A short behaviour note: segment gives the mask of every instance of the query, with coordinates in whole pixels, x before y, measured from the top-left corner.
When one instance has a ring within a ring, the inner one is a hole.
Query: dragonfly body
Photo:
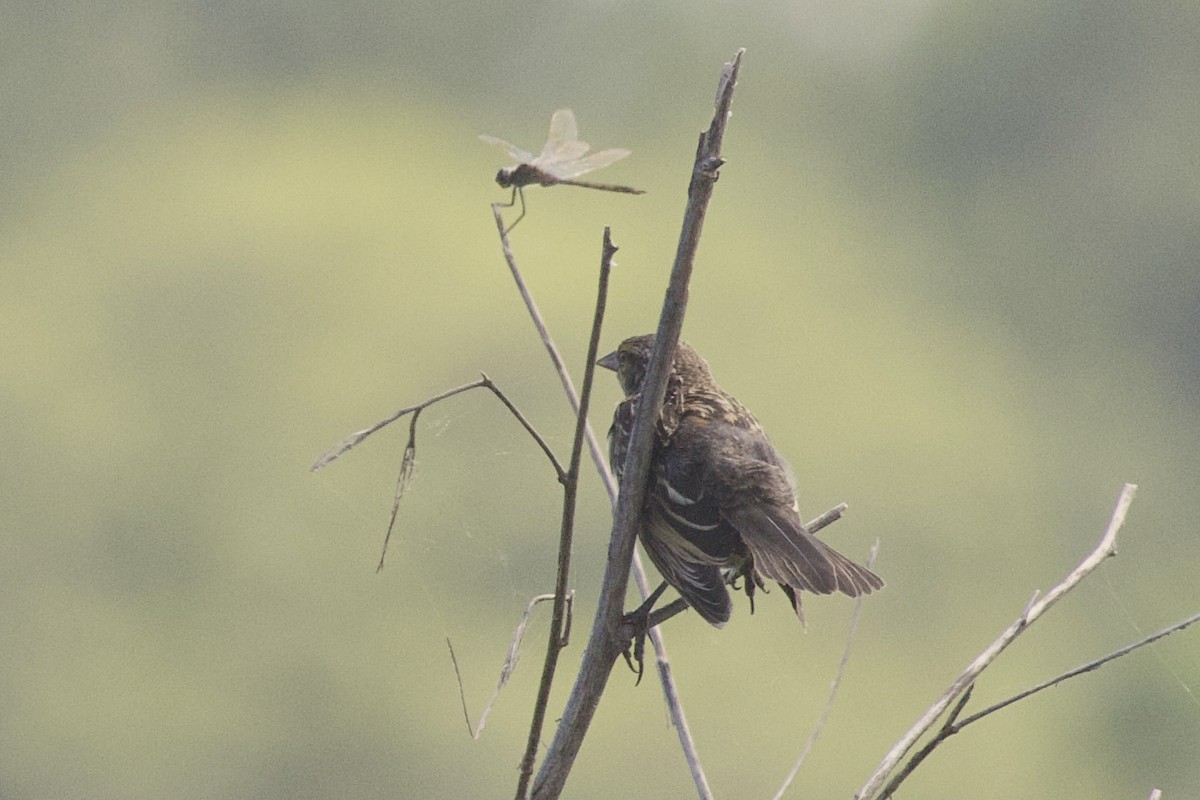
[[[524,187],[532,185],[549,186],[562,184],[607,191],[635,194],[644,194],[642,190],[625,186],[574,180],[578,176],[613,163],[630,154],[630,150],[617,148],[586,155],[590,145],[579,140],[574,114],[568,109],[561,109],[553,113],[547,142],[537,157],[503,140],[486,135],[479,136],[483,141],[502,147],[519,163],[512,167],[499,169],[495,179],[502,188],[513,188],[513,195],[506,207],[512,207],[520,197],[522,209],[521,214],[504,232],[510,231],[525,215]]]

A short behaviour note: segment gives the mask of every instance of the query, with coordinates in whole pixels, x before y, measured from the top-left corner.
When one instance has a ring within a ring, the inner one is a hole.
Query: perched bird
[[[735,587],[742,578],[753,609],[754,592],[768,579],[778,583],[802,620],[800,591],[858,596],[884,587],[881,578],[848,559],[806,531],[799,515],[789,468],[768,440],[756,417],[715,382],[706,362],[692,347],[681,341],[675,354],[662,410],[657,422],[646,499],[638,534],[648,555],[665,580],[708,622],[720,628],[729,620],[732,606],[726,583]],[[655,338],[650,334],[624,340],[615,351],[598,360],[598,365],[615,371],[626,398],[617,405],[609,435],[611,464],[620,479],[633,421]]]

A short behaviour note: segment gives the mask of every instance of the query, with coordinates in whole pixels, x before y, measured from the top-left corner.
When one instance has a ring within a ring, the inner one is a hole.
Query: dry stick
[[[845,645],[827,700],[815,725],[791,770],[774,796],[772,800],[780,800],[795,779],[825,726],[834,706],[840,685],[847,668],[866,595],[860,595],[855,600]],[[878,539],[872,547],[865,565],[868,569],[873,569],[878,553],[879,545]]]
[[[322,456],[310,467],[310,471],[316,471],[326,466],[379,430],[407,414],[412,414],[408,439],[405,448],[394,494],[392,509],[377,571],[382,569],[398,512],[400,502],[411,480],[415,464],[415,440],[417,419],[424,409],[440,401],[472,389],[487,388],[498,398],[522,425],[540,447],[555,469],[559,483],[565,482],[566,473],[545,441],[528,420],[486,374],[482,373],[480,380],[449,390],[413,406],[403,408],[368,428],[346,437],[334,448]]]
[[[955,732],[955,723],[972,696],[974,689],[974,684],[970,684],[966,689],[950,711],[942,725],[934,735],[905,765],[892,779],[881,794],[881,798],[890,797],[895,790],[917,767],[935,749],[947,738]]]
[[[496,686],[481,714],[478,727],[471,724],[460,668],[450,638],[446,639],[460,694],[460,698],[468,730],[473,739],[479,739],[486,724],[487,719],[496,700],[515,670],[520,654],[520,646],[528,623],[536,606],[541,603],[556,599],[554,594],[540,594],[530,600],[515,630],[504,660]],[[572,595],[568,593],[568,609],[572,600]]]
[[[1018,701],[1084,673],[1092,671],[1110,662],[1200,621],[1200,614],[1196,614],[1135,643],[1124,646],[1105,656],[1082,665],[988,707],[959,721],[958,717],[971,693],[969,689],[934,737],[913,756],[889,783],[880,798],[888,798],[904,779],[916,769],[942,742],[971,724]]]
[[[980,654],[892,748],[864,785],[855,795],[855,800],[865,800],[876,797],[884,783],[916,741],[927,732],[952,703],[974,683],[980,673],[989,666],[1008,645],[1066,593],[1072,589],[1108,557],[1116,553],[1115,540],[1137,488],[1134,484],[1125,484],[1104,535],[1094,550],[1059,583],[1038,600],[1036,594],[1020,617]]]
[[[558,728],[540,770],[532,795],[535,800],[549,800],[560,795],[616,660],[629,641],[631,632],[622,622],[625,592],[635,543],[636,526],[644,500],[654,428],[664,396],[670,365],[679,337],[686,308],[688,287],[705,214],[722,161],[720,151],[743,51],[739,50],[732,62],[725,65],[719,86],[716,112],[709,130],[701,134],[688,190],[688,201],[678,248],[658,328],[656,344],[645,379],[633,426],[615,515],[606,568],[592,630],[576,682]]]
[[[565,472],[546,442],[524,416],[485,373],[481,373],[481,379],[449,390],[426,400],[416,405],[403,408],[368,428],[350,435],[344,439],[335,447],[320,457],[309,469],[314,472],[323,468],[357,445],[363,440],[387,425],[408,414],[418,412],[440,401],[469,390],[482,387],[491,390],[513,414],[539,446],[551,462],[556,471],[559,481],[563,479]]]
[[[1094,670],[1108,663],[1200,621],[1200,612],[1133,643],[1126,645],[1107,655],[1079,666],[1031,688],[1005,699],[967,717],[954,726],[956,732],[992,713],[1000,710],[1016,702],[1074,677]]]
[[[564,629],[575,511],[581,458],[601,331],[606,305],[609,277],[613,258],[618,248],[611,242],[610,230],[606,225],[604,231],[596,305],[585,365],[580,406],[578,410],[571,455],[564,488],[563,507],[554,606],[543,670],[533,714],[526,750],[521,762],[516,799],[522,800],[526,795],[537,755],[559,654],[564,646],[563,633]]]
[[[682,750],[700,800],[712,800],[712,794],[694,743],[674,678],[663,637],[657,629],[649,630],[649,638],[655,652],[660,681],[671,721],[677,732]],[[556,370],[574,412],[578,415],[580,400],[563,360],[513,256],[502,218],[497,204],[492,205],[504,257],[532,320]],[[614,507],[618,498],[618,490],[603,451],[589,423],[584,431],[590,454]],[[635,550],[632,557],[632,574],[643,600],[649,596],[651,589],[639,554]]]

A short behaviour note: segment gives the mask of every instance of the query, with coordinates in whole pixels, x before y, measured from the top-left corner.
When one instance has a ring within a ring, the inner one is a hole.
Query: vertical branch
[[[671,669],[665,643],[660,631],[651,628],[649,636],[655,655],[665,700],[672,723],[676,729],[685,758],[697,789],[700,800],[711,800],[712,795],[695,747]],[[509,243],[504,223],[497,206],[492,206],[504,257],[541,340],[548,353],[574,412],[579,415],[580,399],[562,358],[517,264]],[[608,466],[605,454],[590,424],[585,424],[585,437],[589,452],[608,494],[611,504],[615,507],[618,497],[618,488]],[[643,599],[649,596],[651,590],[639,554],[634,550],[632,561],[633,578]]]
[[[636,526],[644,499],[654,428],[665,391],[670,365],[682,326],[691,274],[707,207],[722,160],[720,150],[743,52],[739,50],[732,62],[725,65],[718,89],[716,112],[709,130],[701,134],[688,191],[688,201],[676,256],[659,324],[656,345],[647,373],[635,420],[618,500],[605,575],[595,620],[579,673],[568,704],[536,782],[532,796],[537,800],[559,797],[617,658],[624,648],[621,619],[628,576],[635,543]]]
[[[571,455],[565,481],[556,584],[551,625],[542,676],[535,705],[526,750],[521,762],[516,799],[521,800],[526,796],[540,741],[559,653],[565,644],[564,632],[566,624],[568,582],[580,464],[601,330],[605,310],[612,259],[617,249],[612,243],[609,228],[605,226],[597,299],[588,351]]]

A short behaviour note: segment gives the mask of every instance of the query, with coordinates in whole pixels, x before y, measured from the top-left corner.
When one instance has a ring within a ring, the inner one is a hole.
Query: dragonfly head
[[[501,188],[510,188],[513,184],[513,170],[508,168],[502,168],[497,172],[495,180]]]

